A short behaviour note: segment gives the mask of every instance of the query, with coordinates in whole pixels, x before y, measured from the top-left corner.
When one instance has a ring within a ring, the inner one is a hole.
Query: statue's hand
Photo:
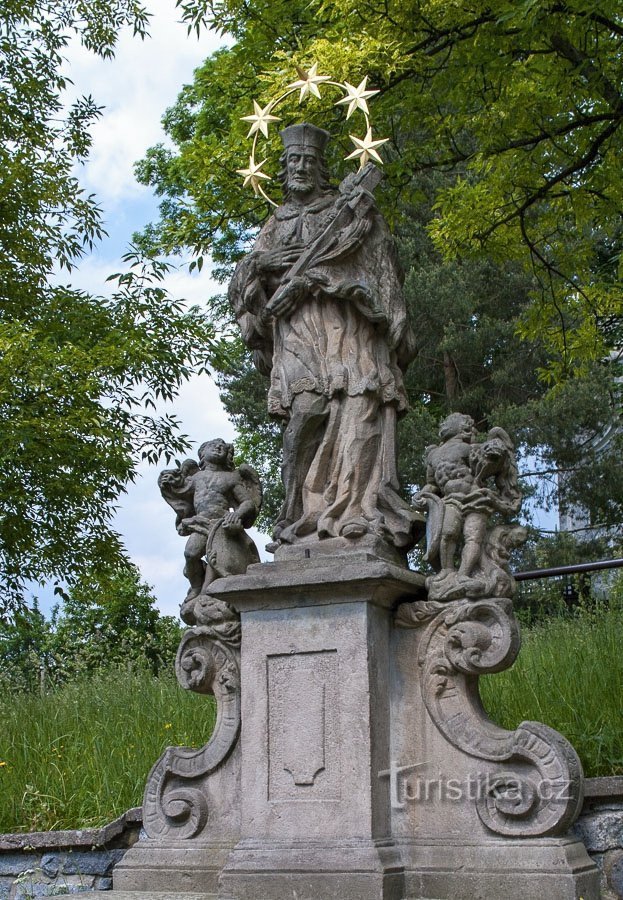
[[[223,528],[233,532],[243,530],[241,518],[238,512],[228,511],[223,518],[222,523]]]
[[[287,247],[266,251],[259,251],[256,257],[256,261],[260,271],[267,272],[282,271],[290,268],[298,259],[303,249],[303,244],[295,244]]]
[[[307,283],[305,279],[301,277],[295,277],[288,282],[281,288],[277,292],[269,302],[266,307],[266,313],[278,318],[288,316],[294,309],[297,303],[302,297],[307,289]]]
[[[356,285],[353,290],[351,296],[351,300],[359,306],[365,314],[369,321],[376,323],[387,323],[387,318],[384,311],[379,304],[375,296],[362,285]]]

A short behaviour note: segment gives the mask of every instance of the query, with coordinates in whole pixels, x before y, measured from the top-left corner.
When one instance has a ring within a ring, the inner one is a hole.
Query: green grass
[[[518,659],[510,670],[480,679],[483,702],[491,717],[505,728],[513,729],[524,719],[542,722],[560,731],[573,745],[581,758],[586,776],[623,775],[623,609],[599,606],[595,609],[580,611],[575,618],[558,618],[522,631],[523,643]]]
[[[181,690],[172,676],[156,678],[147,672],[112,671],[69,684],[44,697],[30,694],[5,694],[0,701],[0,832],[68,829],[103,825],[130,808],[141,804],[146,778],[152,766],[167,745],[202,746],[209,738],[214,724],[215,708],[213,699]]]

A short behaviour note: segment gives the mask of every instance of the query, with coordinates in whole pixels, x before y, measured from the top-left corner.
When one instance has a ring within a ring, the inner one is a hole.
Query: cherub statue
[[[162,496],[176,512],[176,527],[179,534],[187,537],[184,574],[191,584],[181,609],[181,619],[192,625],[198,621],[195,608],[207,594],[207,589],[212,581],[219,577],[244,573],[249,565],[260,561],[256,546],[244,530],[253,524],[261,508],[262,494],[259,476],[253,468],[245,464],[236,469],[233,463],[233,446],[218,438],[201,444],[198,453],[199,463],[187,458],[178,468],[165,470],[159,475],[158,483]]]
[[[495,515],[503,518],[514,515],[519,511],[521,500],[513,445],[507,433],[500,427],[490,429],[485,442],[477,443],[473,420],[467,415],[453,413],[442,422],[439,431],[441,442],[426,449],[427,483],[414,497],[414,507],[427,510],[427,547],[426,558],[438,572],[427,581],[430,599],[449,600],[467,596],[473,598],[485,596],[493,590],[498,596],[503,584],[506,596],[512,589],[512,580],[508,574],[506,544],[517,546],[525,539],[525,530],[500,526],[492,521]]]

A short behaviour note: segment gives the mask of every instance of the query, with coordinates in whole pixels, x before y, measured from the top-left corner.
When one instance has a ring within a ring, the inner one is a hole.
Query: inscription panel
[[[340,799],[340,757],[338,655],[336,649],[318,651],[270,655],[267,660],[268,734],[268,801],[312,801]]]

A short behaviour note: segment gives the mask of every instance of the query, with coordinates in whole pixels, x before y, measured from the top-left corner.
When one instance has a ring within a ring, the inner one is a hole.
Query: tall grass
[[[517,661],[509,671],[481,679],[480,685],[484,704],[492,718],[505,728],[514,728],[523,720],[539,721],[551,726],[568,738],[579,754],[587,776],[623,774],[623,608],[619,602],[610,606],[600,604],[579,610],[573,617],[558,617],[523,631],[523,645]]]
[[[155,678],[151,673],[113,670],[68,684],[46,696],[27,694],[5,694],[0,700],[0,832],[63,829],[100,826],[133,806],[140,805],[147,775],[152,765],[168,745],[202,746],[208,739],[214,726],[215,710],[213,699],[182,690],[171,676]]]

